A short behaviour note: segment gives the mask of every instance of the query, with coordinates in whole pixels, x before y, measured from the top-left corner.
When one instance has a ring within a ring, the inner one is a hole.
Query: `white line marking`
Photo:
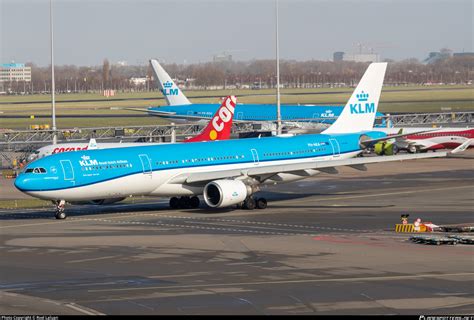
[[[107,289],[96,289],[88,290],[88,292],[107,292],[126,291],[149,290],[165,289],[188,288],[222,287],[233,286],[245,286],[279,284],[306,283],[331,282],[346,282],[369,281],[391,281],[412,279],[435,278],[458,277],[474,276],[474,273],[471,272],[467,273],[436,274],[403,275],[399,276],[362,277],[339,278],[327,279],[312,279],[290,280],[262,281],[246,282],[224,283],[208,284],[186,285],[168,285],[148,287],[143,287]]]

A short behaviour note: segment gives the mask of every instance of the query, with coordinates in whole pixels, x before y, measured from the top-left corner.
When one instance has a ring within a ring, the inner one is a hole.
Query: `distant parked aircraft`
[[[174,82],[156,59],[150,60],[158,85],[166,100],[168,106],[151,107],[146,110],[151,114],[174,121],[194,121],[204,119],[209,119],[215,112],[219,105],[214,103],[204,104],[191,103],[178,86]],[[281,105],[281,116],[283,121],[295,121],[310,122],[330,124],[342,113],[343,106],[293,105]],[[235,110],[234,117],[234,121],[276,121],[277,108],[275,104],[237,104]],[[383,113],[376,113],[377,117],[382,117]]]

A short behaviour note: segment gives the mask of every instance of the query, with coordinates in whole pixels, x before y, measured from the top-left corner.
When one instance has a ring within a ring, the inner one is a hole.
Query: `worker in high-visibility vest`
[[[401,221],[403,225],[407,225],[408,223],[408,218],[409,214],[402,214],[401,217]]]

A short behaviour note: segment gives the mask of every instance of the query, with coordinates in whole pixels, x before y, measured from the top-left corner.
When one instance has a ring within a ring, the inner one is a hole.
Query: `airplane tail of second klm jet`
[[[168,105],[187,105],[191,103],[179,88],[174,82],[168,74],[158,62],[157,60],[151,58],[150,63],[152,67],[160,89],[164,96],[166,100]]]
[[[351,133],[372,130],[377,112],[379,100],[381,93],[387,63],[371,63],[363,76],[344,108],[341,114],[331,126],[322,133],[326,134],[341,133]]]

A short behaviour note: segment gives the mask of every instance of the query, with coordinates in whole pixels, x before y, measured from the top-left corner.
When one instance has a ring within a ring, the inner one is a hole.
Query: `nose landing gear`
[[[56,200],[58,201],[54,201],[55,207],[55,218],[61,220],[66,218],[67,216],[65,212],[65,205],[66,201],[64,200]]]

